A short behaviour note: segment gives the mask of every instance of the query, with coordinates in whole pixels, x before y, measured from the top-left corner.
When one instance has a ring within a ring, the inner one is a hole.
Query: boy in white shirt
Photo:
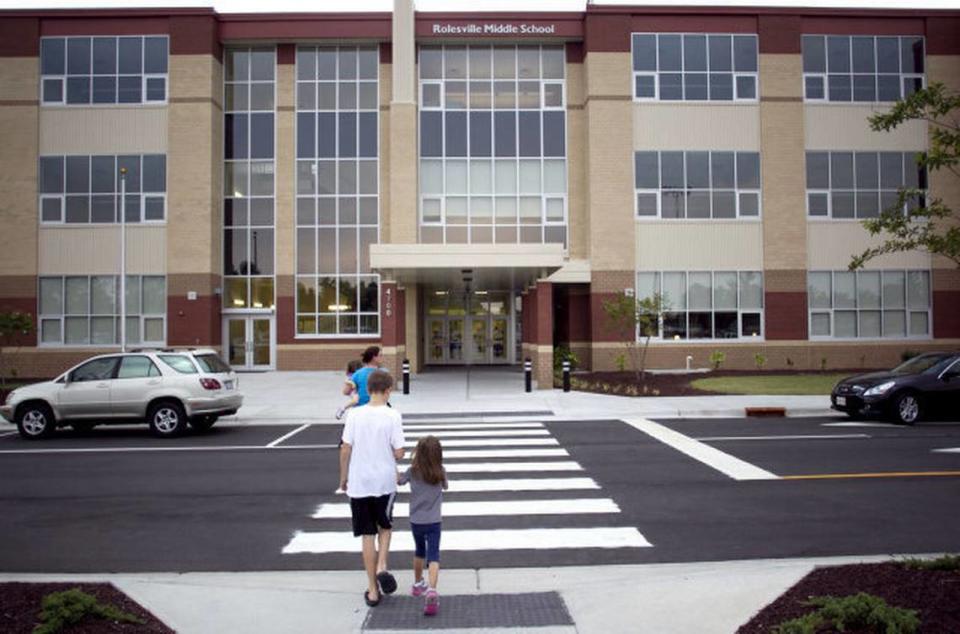
[[[390,594],[397,589],[396,579],[388,571],[388,559],[392,525],[392,514],[397,485],[396,464],[404,455],[404,438],[400,413],[386,405],[394,382],[387,372],[374,372],[369,375],[367,386],[370,397],[369,404],[350,409],[344,427],[340,457],[340,489],[345,490],[350,500],[354,536],[362,537],[363,560],[368,579],[368,588],[364,596],[368,606],[376,606],[381,601],[381,593]],[[379,542],[379,549],[375,543],[375,537]]]

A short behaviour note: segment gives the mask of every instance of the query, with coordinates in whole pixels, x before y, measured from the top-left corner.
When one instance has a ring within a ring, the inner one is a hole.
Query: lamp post
[[[119,299],[120,305],[120,338],[121,352],[126,352],[126,298],[125,294],[126,286],[126,252],[125,243],[126,185],[127,167],[120,167],[121,184],[120,237],[120,295]]]

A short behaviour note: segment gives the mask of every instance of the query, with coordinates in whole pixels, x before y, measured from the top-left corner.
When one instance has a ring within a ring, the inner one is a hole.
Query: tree
[[[899,191],[897,206],[882,211],[879,217],[865,220],[863,224],[871,236],[884,235],[884,241],[878,246],[870,248],[852,258],[849,268],[853,270],[861,267],[870,260],[882,254],[918,250],[950,259],[960,268],[960,227],[953,211],[941,198],[927,198],[924,189],[906,188]],[[941,83],[935,83],[897,102],[889,111],[873,115],[868,119],[874,131],[889,131],[908,121],[919,120],[928,122],[930,126],[930,146],[928,152],[917,156],[917,161],[928,173],[944,169],[960,179],[960,94],[950,91]]]
[[[620,291],[614,298],[603,301],[603,307],[608,319],[612,322],[625,346],[637,381],[644,383],[646,358],[651,337],[658,334],[661,317],[666,308],[663,297],[659,292],[652,296],[639,299]],[[645,340],[641,350],[638,341],[641,337]]]
[[[16,311],[0,313],[0,339],[2,339],[2,345],[0,345],[0,388],[6,388],[6,366],[4,354],[4,349],[12,344],[17,336],[22,335],[28,335],[33,329],[33,323],[30,315]]]

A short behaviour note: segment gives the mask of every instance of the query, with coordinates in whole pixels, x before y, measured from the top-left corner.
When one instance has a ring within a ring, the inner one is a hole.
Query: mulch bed
[[[642,384],[637,381],[634,373],[630,371],[575,372],[571,374],[573,390],[604,394],[629,395],[628,388],[635,387],[638,391],[637,396],[681,396],[718,395],[714,392],[696,389],[690,385],[692,381],[703,378],[735,376],[765,376],[815,374],[813,371],[805,372],[786,370],[767,370],[763,371],[737,370],[717,370],[708,372],[659,374],[647,373],[646,378],[647,393],[643,392]],[[829,373],[842,373],[857,374],[864,370],[847,370],[830,368]],[[603,389],[603,384],[610,386],[608,390]],[[563,386],[558,380],[557,387]]]
[[[51,593],[77,588],[96,597],[100,603],[110,604],[123,611],[134,615],[145,621],[144,625],[113,622],[96,618],[89,618],[61,631],[71,634],[96,634],[132,632],[174,634],[174,631],[141,606],[111,584],[103,583],[0,583],[0,632],[12,634],[30,634],[39,623],[39,615],[43,597]]]
[[[802,604],[811,596],[827,596],[842,597],[864,592],[880,597],[892,606],[917,610],[920,621],[919,633],[940,634],[960,632],[960,571],[939,571],[910,569],[899,563],[848,565],[815,569],[772,603],[765,607],[746,624],[737,630],[738,634],[768,634],[774,626],[808,613],[816,609]],[[873,629],[848,629],[845,634],[875,634]],[[823,632],[834,632],[830,629]]]

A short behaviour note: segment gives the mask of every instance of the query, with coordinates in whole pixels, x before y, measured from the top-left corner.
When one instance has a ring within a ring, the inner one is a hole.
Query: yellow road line
[[[826,479],[877,478],[906,477],[941,477],[960,476],[960,471],[929,471],[927,472],[894,472],[860,473],[820,474],[780,476],[784,480],[803,480]]]

